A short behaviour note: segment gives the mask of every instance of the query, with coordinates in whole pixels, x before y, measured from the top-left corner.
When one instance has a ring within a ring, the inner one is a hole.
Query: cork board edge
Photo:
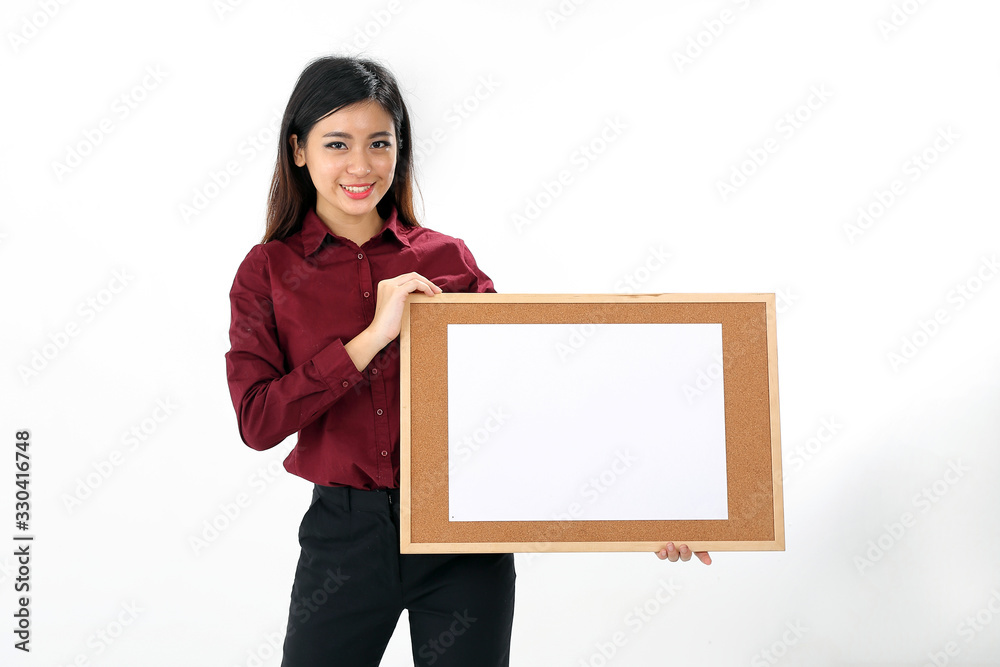
[[[632,294],[540,294],[530,293],[508,294],[486,293],[444,293],[431,296],[413,293],[407,296],[406,305],[425,303],[607,303],[626,303],[630,302],[653,303],[661,302],[670,303],[698,302],[715,303],[739,303],[744,302],[767,303],[769,298],[773,305],[775,297],[774,293],[664,293]],[[408,317],[408,310],[404,307],[404,317]]]
[[[762,303],[765,307],[770,426],[774,539],[758,541],[690,541],[675,540],[675,543],[685,543],[694,551],[781,551],[785,550],[777,378],[775,293],[710,293],[612,294],[500,294],[445,293],[430,297],[419,294],[410,294],[404,306],[401,330],[401,525],[400,553],[615,552],[660,551],[667,542],[634,541],[542,542],[412,542],[410,430],[410,328],[411,304],[428,303],[645,303],[681,303],[692,302],[715,303]]]
[[[404,304],[401,323],[400,340],[400,482],[400,535],[401,553],[414,553],[407,550],[411,544],[411,481],[410,477],[411,463],[411,393],[410,370],[411,365],[410,330],[410,303],[408,299]]]
[[[774,533],[774,542],[779,545],[780,550],[784,550],[785,541],[783,513],[783,480],[780,435],[777,349],[776,330],[776,299],[774,294],[767,294],[765,298],[767,337],[768,375],[770,420],[772,455],[772,470]]]
[[[420,554],[443,553],[548,553],[589,552],[656,552],[665,548],[667,542],[566,542],[538,543],[524,542],[416,543],[408,541],[400,553]],[[772,540],[770,541],[688,541],[687,545],[693,551],[784,551],[784,540]]]

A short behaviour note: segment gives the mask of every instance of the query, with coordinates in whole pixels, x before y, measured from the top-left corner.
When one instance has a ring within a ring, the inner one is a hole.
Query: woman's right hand
[[[380,281],[377,286],[376,301],[376,308],[373,321],[368,327],[379,341],[383,341],[382,348],[393,340],[400,334],[403,308],[407,295],[414,292],[421,292],[429,296],[442,292],[442,289],[420,274],[413,272]]]
[[[414,292],[421,292],[429,296],[442,292],[442,289],[425,277],[415,272],[411,272],[378,282],[376,296],[376,308],[372,323],[360,334],[344,346],[359,370],[363,370],[377,353],[400,334],[403,308],[407,295]]]

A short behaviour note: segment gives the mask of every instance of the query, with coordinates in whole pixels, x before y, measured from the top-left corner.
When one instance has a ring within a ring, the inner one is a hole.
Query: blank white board
[[[564,519],[572,508],[574,520],[728,520],[724,375],[693,402],[685,391],[723,356],[721,323],[594,324],[584,329],[574,324],[447,324],[449,521],[547,521]]]

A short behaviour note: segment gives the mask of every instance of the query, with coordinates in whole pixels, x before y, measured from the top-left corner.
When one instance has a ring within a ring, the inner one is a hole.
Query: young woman
[[[404,608],[408,610],[414,661],[419,665],[508,665],[515,577],[512,554],[406,555],[399,554],[399,335],[403,305],[408,293],[494,292],[493,285],[462,241],[420,226],[413,209],[413,158],[409,116],[393,75],[377,63],[360,58],[324,57],[311,62],[300,75],[284,112],[263,242],[253,247],[239,267],[231,291],[231,349],[226,355],[228,381],[243,441],[255,450],[269,449],[296,432],[299,440],[283,464],[288,471],[314,483],[312,501],[298,529],[301,553],[294,576],[282,666],[377,665]],[[692,552],[671,547],[659,557],[688,560]]]
[[[493,286],[462,241],[419,226],[413,207],[412,145],[408,113],[393,75],[382,66],[363,59],[329,57],[310,62],[299,78],[283,115],[276,167],[270,193],[264,242],[252,248],[239,268],[232,289],[231,349],[227,354],[227,374],[242,439],[254,449],[269,449],[297,431],[299,441],[285,461],[285,469],[314,483],[314,494],[299,528],[301,554],[294,577],[282,666],[377,665],[404,608],[408,609],[414,660],[421,665],[507,665],[516,581],[512,554],[442,555],[399,555],[399,358],[398,341],[403,303],[410,292],[492,292]]]

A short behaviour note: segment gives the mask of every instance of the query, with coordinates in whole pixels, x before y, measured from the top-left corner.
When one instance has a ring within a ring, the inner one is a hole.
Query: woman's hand
[[[429,296],[443,292],[440,288],[423,276],[414,272],[381,281],[377,285],[376,300],[376,309],[373,321],[368,327],[384,347],[399,335],[401,327],[403,308],[407,295],[414,292],[421,292]]]
[[[376,354],[398,336],[400,332],[403,308],[407,295],[414,292],[421,292],[429,296],[442,292],[442,289],[420,274],[412,272],[378,282],[376,294],[376,308],[372,323],[363,331],[344,346],[359,372],[367,367]]]
[[[682,561],[687,561],[691,559],[692,553],[705,565],[710,565],[712,561],[708,552],[692,552],[685,543],[680,545],[679,549],[675,547],[673,543],[669,542],[665,548],[656,553],[657,557],[662,560],[666,559],[671,562],[675,562],[679,559]]]

